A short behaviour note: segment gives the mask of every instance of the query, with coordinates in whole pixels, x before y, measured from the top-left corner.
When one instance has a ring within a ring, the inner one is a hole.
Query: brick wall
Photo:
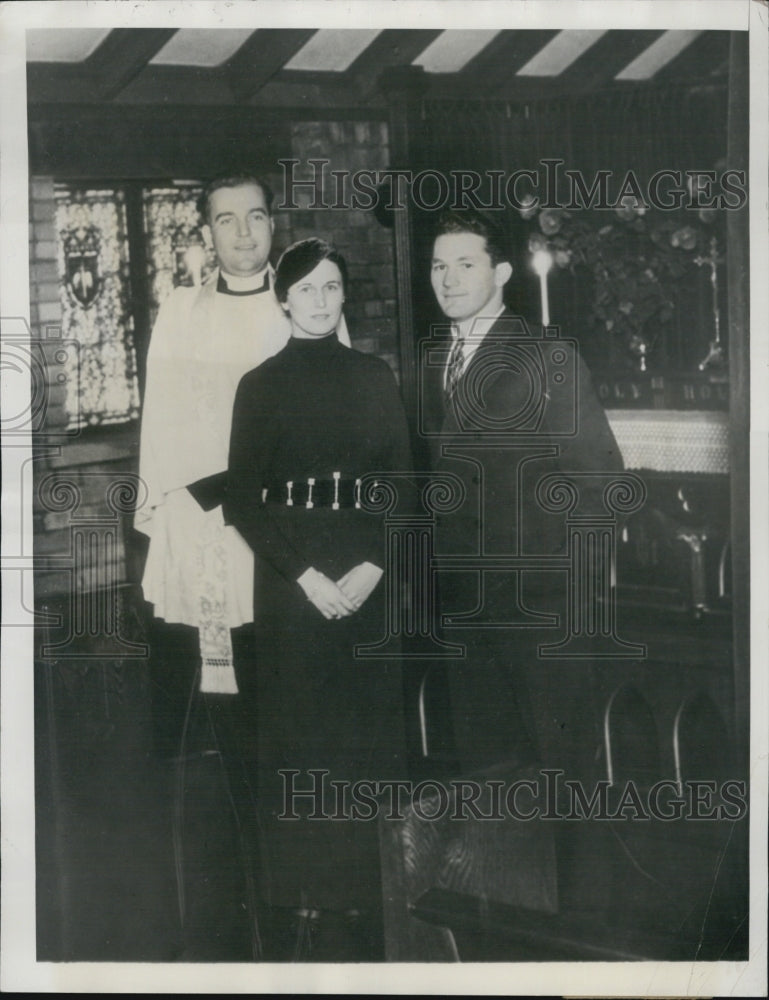
[[[68,420],[65,409],[65,387],[56,381],[52,355],[55,350],[55,341],[60,335],[62,316],[59,294],[59,277],[57,263],[57,247],[55,225],[55,210],[53,180],[49,178],[34,178],[31,185],[30,220],[30,309],[31,335],[41,346],[41,351],[46,363],[46,428],[62,428]]]
[[[382,226],[370,211],[351,209],[310,209],[316,195],[307,188],[297,188],[293,201],[301,207],[278,213],[276,238],[283,246],[292,241],[314,236],[329,239],[345,257],[349,270],[349,284],[345,306],[345,313],[353,346],[362,351],[374,353],[386,360],[398,375],[397,316],[395,295],[394,242],[393,231]],[[314,175],[308,159],[325,159],[331,162],[325,167],[326,183],[325,204],[333,205],[335,200],[333,170],[386,169],[389,165],[388,131],[383,122],[304,122],[292,124],[290,157],[300,161],[292,175],[298,180],[310,180]],[[278,205],[282,200],[282,176],[276,191]]]

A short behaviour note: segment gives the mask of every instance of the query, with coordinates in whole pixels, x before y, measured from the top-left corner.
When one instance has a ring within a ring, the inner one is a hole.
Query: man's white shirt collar
[[[478,315],[460,324],[451,324],[452,343],[455,343],[460,336],[464,341],[462,370],[463,374],[471,359],[496,321],[504,313],[505,309],[504,303],[494,315]]]

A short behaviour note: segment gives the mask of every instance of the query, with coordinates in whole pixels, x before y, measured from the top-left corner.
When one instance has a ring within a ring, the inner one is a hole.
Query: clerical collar
[[[266,291],[270,288],[269,273],[269,267],[262,272],[248,277],[239,277],[228,274],[226,278],[220,270],[217,282],[217,293],[235,296],[244,296],[257,294]]]

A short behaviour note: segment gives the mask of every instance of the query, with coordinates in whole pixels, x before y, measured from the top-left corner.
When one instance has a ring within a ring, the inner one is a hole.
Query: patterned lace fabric
[[[627,469],[647,469],[662,472],[729,473],[728,414],[715,411],[658,411],[608,410],[607,414]]]

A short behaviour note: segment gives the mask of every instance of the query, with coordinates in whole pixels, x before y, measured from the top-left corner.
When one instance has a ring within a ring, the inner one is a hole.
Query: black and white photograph
[[[0,293],[3,497],[2,772],[2,989],[28,992],[352,992],[675,996],[760,995],[766,992],[768,442],[769,14],[761,2],[609,2],[255,0],[249,3],[0,3]]]

